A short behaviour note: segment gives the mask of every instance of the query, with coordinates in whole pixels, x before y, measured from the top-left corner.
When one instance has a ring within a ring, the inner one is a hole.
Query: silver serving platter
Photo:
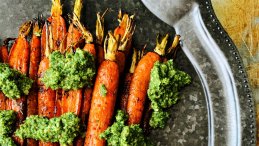
[[[188,47],[191,54],[195,55],[196,60],[192,60],[186,51],[180,51],[175,61],[177,66],[188,73],[192,76],[192,84],[181,91],[181,100],[170,110],[172,115],[167,125],[164,129],[160,129],[152,130],[150,137],[157,145],[185,145],[190,146],[199,145],[255,145],[256,141],[256,131],[254,102],[249,85],[247,76],[241,59],[236,47],[221,25],[214,13],[210,0],[198,0],[197,3],[200,10],[200,18],[203,22],[214,42],[219,47],[222,54],[226,59],[226,65],[229,67],[232,78],[232,86],[234,87],[236,95],[228,97],[224,94],[227,88],[220,78],[222,74],[216,72],[217,64],[212,62],[208,53],[200,49],[187,37],[183,37],[183,47]],[[134,39],[133,45],[137,47],[147,44],[147,48],[154,49],[156,34],[162,34],[169,33],[172,37],[176,32],[174,28],[163,22],[150,12],[140,0],[124,0],[120,1],[112,0],[84,0],[84,5],[82,17],[83,23],[94,33],[95,28],[96,12],[104,12],[107,8],[111,8],[105,17],[105,25],[106,31],[114,29],[117,24],[117,13],[120,8],[124,11],[135,14],[137,27]],[[47,17],[50,13],[51,1],[33,0],[0,0],[0,39],[1,41],[8,37],[16,37],[20,24],[25,21],[37,17],[41,14]],[[65,15],[72,13],[74,1],[67,1],[63,0],[64,6],[64,17],[69,18]],[[209,89],[207,94],[206,87],[201,78],[197,66],[203,71],[203,76]],[[186,9],[191,8],[187,1]],[[179,11],[179,13],[187,13],[184,11]],[[206,95],[210,93],[210,98]],[[219,64],[222,63],[219,59]]]

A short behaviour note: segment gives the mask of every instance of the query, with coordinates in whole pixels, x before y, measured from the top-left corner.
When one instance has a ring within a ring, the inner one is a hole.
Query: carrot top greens
[[[92,81],[96,73],[94,57],[89,53],[80,49],[77,49],[75,53],[68,53],[64,55],[57,51],[53,52],[49,57],[50,61],[50,67],[45,73],[41,81],[48,87],[55,90],[61,88],[65,90],[77,89],[82,88],[85,86],[90,87],[92,86]]]
[[[190,84],[191,80],[190,76],[186,73],[175,68],[172,60],[170,60],[164,63],[156,62],[152,70],[151,71],[151,77],[149,85],[148,94],[148,96],[151,101],[151,106],[153,110],[153,112],[149,123],[151,127],[157,128],[158,127],[163,128],[165,125],[169,117],[169,113],[168,113],[164,110],[170,107],[177,102],[177,101],[179,97],[179,90],[184,86],[188,84]]]
[[[6,64],[2,63],[0,63],[0,90],[4,93],[6,97],[14,99],[20,98],[21,95],[28,95],[33,82],[33,80],[32,80],[19,72],[19,71],[12,69]]]

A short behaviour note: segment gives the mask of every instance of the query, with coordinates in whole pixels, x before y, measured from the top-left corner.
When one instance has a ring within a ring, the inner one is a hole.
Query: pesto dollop
[[[10,110],[6,110],[4,111],[0,111],[0,145],[3,146],[16,146],[16,145],[12,139],[11,136],[12,132],[13,134],[14,129],[13,129],[16,118],[16,113],[14,111]]]
[[[146,138],[144,136],[143,130],[138,126],[140,125],[133,125],[127,126],[126,127],[125,122],[128,118],[128,117],[123,111],[119,110],[116,116],[116,120],[113,124],[112,126],[111,126],[100,135],[100,138],[107,140],[108,146],[147,146],[152,145],[152,144],[148,142]]]
[[[40,140],[46,142],[58,142],[63,146],[68,146],[72,144],[75,137],[76,138],[81,132],[80,120],[75,114],[71,113],[66,113],[61,116],[50,119],[36,115],[33,115],[29,117],[28,116],[22,125],[21,124],[19,129],[15,131],[15,135],[22,139],[29,138]]]
[[[170,107],[177,102],[177,101],[179,97],[179,90],[184,86],[191,83],[191,77],[186,73],[175,68],[173,64],[173,60],[167,60],[169,61],[163,63],[159,62],[156,62],[152,70],[151,71],[151,77],[149,85],[148,94],[148,96],[151,101],[151,106],[154,112],[153,112],[149,123],[151,127],[157,128],[158,127],[163,128],[165,125],[169,117],[169,113],[168,113],[164,110]]]
[[[62,54],[58,51],[53,52],[49,57],[50,61],[50,67],[45,73],[41,80],[45,85],[45,86],[50,87],[50,88],[55,90],[61,88],[65,90],[77,89],[82,88],[85,86],[89,87],[92,86],[92,81],[96,73],[94,57],[89,53],[80,49],[77,49],[75,53],[67,53],[64,55]]]
[[[32,80],[19,72],[19,71],[12,69],[6,64],[2,63],[0,63],[0,90],[4,93],[6,97],[14,99],[20,98],[21,95],[28,95],[33,82],[33,80]]]

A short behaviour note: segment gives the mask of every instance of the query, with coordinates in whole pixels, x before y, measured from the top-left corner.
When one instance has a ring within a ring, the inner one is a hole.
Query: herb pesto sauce
[[[16,145],[12,139],[11,136],[12,132],[13,134],[14,129],[13,129],[16,118],[16,115],[14,111],[10,110],[3,110],[5,111],[0,111],[0,145],[3,146],[16,146]]]
[[[21,98],[19,97],[22,95],[28,95],[33,82],[33,80],[32,80],[19,72],[19,71],[12,69],[6,64],[4,63],[0,63],[0,90],[4,93],[6,97],[13,99]]]
[[[143,130],[138,126],[140,125],[133,125],[127,126],[126,127],[125,122],[128,118],[128,117],[123,111],[119,110],[116,116],[116,120],[113,124],[112,126],[111,126],[100,135],[100,138],[107,140],[108,146],[147,146],[152,145],[152,144],[148,142],[146,138],[144,136]]]
[[[45,85],[45,86],[49,87],[54,90],[61,88],[65,90],[75,90],[81,88],[85,86],[90,87],[92,86],[92,81],[96,73],[94,57],[89,53],[83,50],[79,49],[77,49],[75,53],[68,53],[64,55],[62,54],[58,51],[53,52],[49,57],[50,61],[50,67],[45,73],[43,77],[41,80]]]
[[[61,116],[62,117],[57,117],[50,119],[36,115],[31,116],[26,118],[27,119],[23,122],[25,123],[19,126],[21,127],[17,130],[16,129],[15,135],[22,139],[29,138],[40,140],[46,142],[58,142],[63,146],[68,146],[72,144],[74,139],[79,135],[81,134],[81,131],[80,120],[75,114],[71,113],[66,113]]]
[[[169,112],[168,114],[165,110],[170,107],[177,102],[177,101],[179,97],[179,90],[184,86],[191,83],[191,77],[186,73],[175,68],[172,60],[168,60],[168,61],[163,63],[159,62],[156,62],[152,70],[151,71],[151,77],[149,85],[148,94],[148,96],[151,101],[151,106],[154,112],[153,112],[149,123],[151,127],[157,128],[158,127],[163,128],[165,125],[169,117]]]

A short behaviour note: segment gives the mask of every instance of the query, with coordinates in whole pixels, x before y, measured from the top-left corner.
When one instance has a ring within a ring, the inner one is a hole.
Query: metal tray
[[[219,97],[221,89],[216,88],[212,91],[213,97],[213,104],[218,110],[213,111],[214,119],[216,120],[216,124],[208,126],[208,122],[209,116],[207,106],[207,102],[203,91],[203,87],[195,70],[191,63],[181,50],[175,62],[179,68],[189,73],[192,77],[192,84],[182,90],[180,100],[171,110],[172,116],[164,130],[153,130],[150,136],[157,145],[170,145],[174,146],[179,145],[228,145],[228,140],[227,135],[231,124],[223,122],[229,117],[222,111],[227,110],[231,113],[231,109],[226,102]],[[249,85],[247,76],[241,59],[236,47],[228,35],[224,30],[214,13],[210,0],[198,0],[201,11],[202,17],[209,32],[225,55],[233,73],[234,79],[236,84],[239,102],[238,111],[241,120],[239,133],[240,137],[240,141],[242,145],[255,145],[256,141],[256,128],[255,119],[254,100]],[[117,13],[120,8],[124,11],[135,14],[137,26],[135,35],[133,45],[137,47],[146,44],[148,48],[154,48],[156,35],[159,33],[161,34],[170,33],[172,37],[175,33],[174,29],[161,21],[150,12],[145,7],[139,0],[125,0],[121,1],[111,0],[85,0],[84,5],[82,19],[83,22],[93,33],[95,28],[96,12],[102,12],[107,8],[111,8],[105,19],[106,31],[112,29],[118,24],[117,19]],[[36,17],[40,14],[49,15],[51,5],[51,1],[33,0],[0,0],[0,40],[3,40],[7,37],[13,37],[17,36],[18,28],[21,23],[29,19]],[[72,12],[74,1],[64,1],[64,15]],[[213,126],[215,132],[213,144],[208,142],[208,133],[210,126]],[[212,79],[211,84],[217,84],[217,77],[212,74],[208,74]],[[206,62],[203,64],[206,69]]]

